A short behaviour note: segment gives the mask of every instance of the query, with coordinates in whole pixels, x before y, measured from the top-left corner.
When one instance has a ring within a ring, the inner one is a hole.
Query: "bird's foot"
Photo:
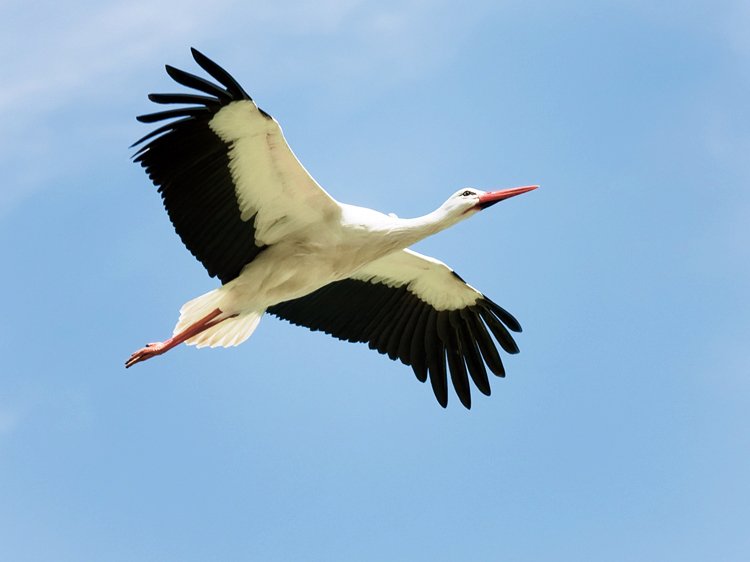
[[[163,353],[168,349],[164,342],[156,342],[152,343],[149,343],[144,347],[134,352],[126,362],[124,367],[128,368],[139,362],[144,361]]]
[[[211,328],[224,320],[225,318],[217,320],[216,318],[222,314],[221,310],[217,308],[207,315],[180,332],[174,335],[170,338],[162,342],[150,343],[133,353],[124,365],[127,369],[135,364],[161,354],[184,342],[205,330]],[[236,315],[226,317],[230,318]]]

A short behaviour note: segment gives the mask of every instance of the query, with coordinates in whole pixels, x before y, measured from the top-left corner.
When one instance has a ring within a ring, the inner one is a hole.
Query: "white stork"
[[[506,374],[492,336],[508,354],[519,350],[508,330],[521,332],[517,319],[467,283],[444,263],[406,248],[498,202],[538,187],[530,186],[487,192],[470,188],[460,189],[436,210],[420,218],[404,219],[336,201],[314,180],[291,151],[276,120],[259,108],[229,73],[193,48],[192,57],[218,84],[167,65],[166,71],[174,81],[201,93],[150,94],[148,99],[159,104],[187,104],[187,106],[137,117],[143,123],[170,120],[133,144],[145,143],[134,156],[157,187],[174,228],[188,249],[223,285],[183,305],[172,337],[163,342],[149,344],[130,355],[126,367],[163,353],[183,342],[197,347],[236,346],[251,336],[265,311],[285,320],[353,342],[367,342],[369,347],[411,366],[420,381],[430,380],[436,398],[444,408],[447,404],[447,372],[463,406],[471,408],[469,376],[482,394],[491,394],[486,367],[498,377]]]

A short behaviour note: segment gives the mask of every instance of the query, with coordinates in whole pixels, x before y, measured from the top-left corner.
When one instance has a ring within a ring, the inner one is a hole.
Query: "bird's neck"
[[[467,217],[466,213],[460,214],[442,207],[424,216],[413,218],[400,218],[357,206],[341,204],[344,227],[340,234],[345,237],[336,244],[345,248],[348,244],[358,248],[357,255],[369,261],[408,247],[423,239],[452,225]]]
[[[403,219],[397,218],[394,219],[394,224],[389,235],[400,242],[400,245],[404,248],[445,229],[460,221],[463,217],[447,214],[443,208],[439,208],[434,211],[426,215],[420,217]]]

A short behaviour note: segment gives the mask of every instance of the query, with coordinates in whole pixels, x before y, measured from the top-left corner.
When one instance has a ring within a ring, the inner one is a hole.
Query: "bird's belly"
[[[345,247],[340,246],[321,248],[310,248],[302,245],[288,248],[270,247],[244,268],[238,277],[220,288],[226,292],[223,311],[234,313],[252,310],[260,310],[281,302],[294,299],[308,294],[331,282],[348,277],[358,269],[374,258],[360,251],[352,251]]]

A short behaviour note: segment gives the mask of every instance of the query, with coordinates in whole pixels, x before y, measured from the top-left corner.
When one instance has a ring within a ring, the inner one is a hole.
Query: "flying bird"
[[[535,185],[495,191],[461,188],[438,208],[423,217],[405,219],[337,201],[316,182],[291,151],[276,120],[260,108],[229,73],[194,48],[193,59],[214,81],[166,65],[166,72],[176,82],[195,92],[149,94],[148,99],[158,104],[175,104],[179,107],[137,117],[143,124],[167,121],[132,145],[140,147],[133,157],[157,187],[174,228],[187,248],[223,285],[182,305],[173,336],[163,342],[151,343],[133,353],[124,366],[129,367],[163,353],[182,343],[199,347],[238,346],[251,335],[266,312],[297,325],[325,332],[344,341],[368,343],[370,348],[412,367],[418,381],[429,379],[437,401],[445,408],[448,401],[448,375],[462,405],[471,408],[470,379],[482,394],[491,394],[488,371],[502,378],[506,373],[496,344],[511,355],[519,351],[510,331],[521,332],[519,321],[440,261],[407,249],[411,245],[501,201],[535,189]]]

